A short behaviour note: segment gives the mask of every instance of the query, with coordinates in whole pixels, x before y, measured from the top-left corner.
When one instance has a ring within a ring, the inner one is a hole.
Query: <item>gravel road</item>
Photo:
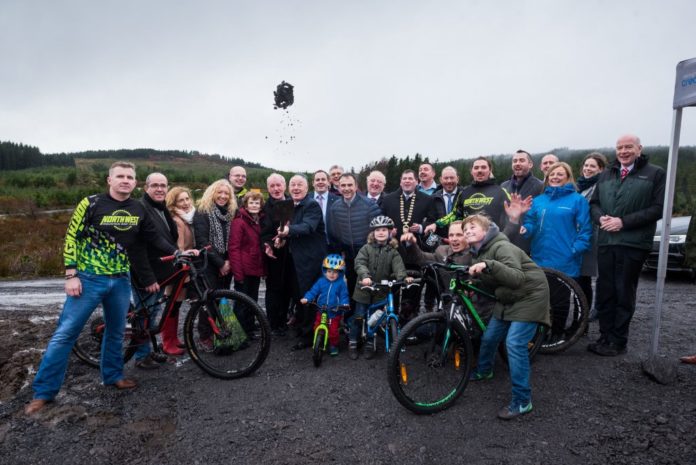
[[[696,366],[678,365],[676,383],[660,386],[641,373],[641,362],[648,354],[655,286],[654,276],[643,275],[639,290],[639,305],[634,320],[628,354],[614,358],[600,358],[585,351],[586,338],[561,355],[537,357],[533,368],[534,413],[510,422],[501,422],[494,415],[509,399],[509,380],[504,366],[499,361],[493,381],[471,384],[453,408],[433,416],[417,416],[402,408],[392,396],[386,381],[384,354],[373,360],[350,361],[345,352],[314,369],[309,351],[291,352],[292,339],[274,339],[268,360],[253,376],[237,381],[215,380],[185,359],[146,373],[128,365],[127,372],[141,383],[134,392],[118,392],[100,385],[97,372],[72,359],[63,389],[55,402],[31,419],[21,413],[31,396],[29,384],[59,314],[56,302],[27,307],[18,296],[12,303],[5,296],[23,294],[19,287],[4,282],[0,289],[0,453],[1,464],[109,463],[150,464],[300,464],[323,463],[407,464],[452,463],[493,464],[696,464]],[[674,276],[666,284],[660,353],[676,365],[679,355],[696,352],[696,324],[693,317],[696,285]],[[55,291],[55,285],[23,286],[37,299]],[[598,337],[593,325],[589,337]]]

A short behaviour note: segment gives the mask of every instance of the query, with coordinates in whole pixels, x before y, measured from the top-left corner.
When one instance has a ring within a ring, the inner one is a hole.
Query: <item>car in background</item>
[[[673,217],[671,220],[671,227],[669,239],[667,266],[667,271],[695,273],[693,268],[684,265],[686,236],[691,218],[691,216],[684,216],[682,217]],[[656,232],[654,238],[653,247],[645,264],[645,269],[650,270],[656,270],[658,266],[660,245],[662,238],[662,219],[657,222]]]

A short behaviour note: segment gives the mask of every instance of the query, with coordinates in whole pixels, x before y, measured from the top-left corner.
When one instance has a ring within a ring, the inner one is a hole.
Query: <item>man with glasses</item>
[[[238,204],[241,204],[241,200],[248,191],[245,186],[247,179],[247,174],[245,169],[241,166],[233,166],[230,170],[228,178],[233,187],[235,196],[237,197]]]

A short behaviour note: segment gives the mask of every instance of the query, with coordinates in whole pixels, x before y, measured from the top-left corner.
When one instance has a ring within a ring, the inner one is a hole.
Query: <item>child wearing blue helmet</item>
[[[320,308],[325,308],[329,309],[328,315],[329,319],[329,351],[330,355],[334,356],[338,355],[338,346],[340,339],[339,331],[341,320],[341,312],[340,307],[349,305],[349,295],[347,286],[343,276],[343,272],[345,268],[345,262],[341,255],[335,254],[330,254],[323,261],[322,265],[324,273],[316,282],[300,301],[303,305],[311,301],[315,301]],[[321,318],[321,312],[317,312],[314,329],[320,324]]]

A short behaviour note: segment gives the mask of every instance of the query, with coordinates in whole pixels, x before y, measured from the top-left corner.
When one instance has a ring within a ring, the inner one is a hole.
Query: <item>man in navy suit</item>
[[[324,221],[326,222],[326,214],[332,203],[341,197],[334,194],[329,191],[329,175],[326,171],[318,170],[314,173],[313,184],[314,191],[310,193],[311,197],[320,204]]]

